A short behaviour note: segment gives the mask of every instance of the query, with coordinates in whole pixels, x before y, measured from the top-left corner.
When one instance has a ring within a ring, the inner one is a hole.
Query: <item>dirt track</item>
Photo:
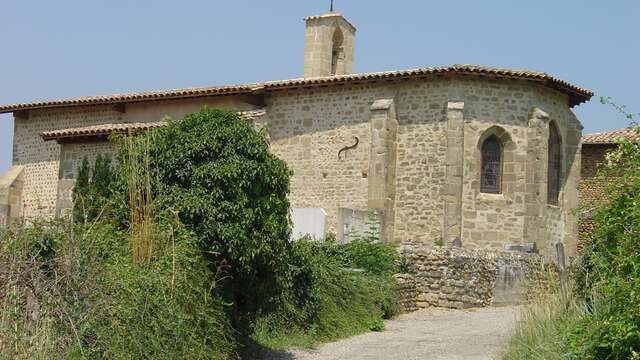
[[[407,314],[385,322],[386,331],[378,333],[369,333],[321,346],[315,350],[294,350],[271,355],[266,359],[273,360],[339,360],[402,359],[455,360],[498,359],[501,351],[515,325],[515,308],[505,307],[501,308],[489,308],[466,311],[431,310]]]

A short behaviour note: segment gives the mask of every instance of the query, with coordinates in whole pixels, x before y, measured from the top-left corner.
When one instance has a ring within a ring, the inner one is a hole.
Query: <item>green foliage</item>
[[[226,298],[235,305],[233,320],[243,333],[254,314],[274,306],[283,285],[290,237],[288,192],[290,172],[285,163],[269,153],[267,141],[244,120],[232,112],[204,108],[198,112],[186,115],[182,121],[170,122],[169,126],[146,133],[138,137],[137,141],[148,142],[149,167],[153,172],[155,207],[176,212],[181,223],[186,225],[197,237],[201,248],[209,257],[212,264],[224,264],[228,272],[222,285]]]
[[[398,254],[396,245],[383,243],[380,237],[381,227],[376,212],[370,212],[368,217],[366,230],[361,234],[354,231],[350,234],[352,241],[346,244],[337,245],[334,238],[329,238],[324,247],[325,251],[329,256],[334,257],[341,263],[343,267],[362,269],[368,272],[380,275],[384,274],[387,275],[403,272],[405,263],[403,258]]]
[[[90,222],[111,209],[112,203],[110,199],[113,193],[112,187],[115,180],[115,173],[112,167],[112,162],[110,157],[100,154],[96,158],[92,168],[90,168],[88,159],[84,157],[78,171],[73,193],[73,199],[74,205],[72,214],[75,223],[80,223]]]
[[[579,323],[571,334],[570,339],[576,350],[581,352],[582,358],[589,359],[628,359],[640,352],[640,144],[622,140],[617,150],[608,155],[607,164],[600,174],[610,179],[606,191],[609,201],[597,209],[594,218],[596,230],[585,247],[585,268],[580,277],[582,293],[586,296],[591,306],[592,314]]]
[[[346,268],[342,258],[334,255],[341,252],[334,249],[342,245],[311,241],[303,238],[294,244],[290,261],[289,286],[283,293],[283,306],[279,311],[260,318],[256,323],[254,337],[257,342],[269,347],[310,346],[318,342],[323,342],[372,330],[381,331],[384,325],[381,319],[392,317],[398,310],[396,287],[395,281],[388,275],[380,275],[373,272],[354,271]]]
[[[267,140],[236,114],[206,108],[164,128],[119,140],[118,164],[112,167],[110,158],[98,156],[92,167],[85,158],[78,171],[74,197],[73,224],[35,224],[25,229],[13,228],[0,234],[0,353],[8,358],[79,359],[183,358],[188,359],[225,359],[234,357],[250,333],[258,343],[269,347],[306,346],[372,330],[383,331],[385,319],[398,312],[395,280],[391,277],[400,263],[394,247],[380,243],[375,228],[349,245],[305,241],[289,244],[290,231],[288,194],[290,172],[284,163],[268,152]]]
[[[216,285],[215,273],[209,271],[207,262],[200,250],[196,238],[189,232],[179,227],[164,232],[164,241],[154,255],[155,260],[143,265],[137,265],[131,260],[127,246],[121,249],[119,256],[114,256],[106,263],[103,277],[99,278],[101,293],[90,300],[93,305],[88,326],[91,330],[87,335],[92,339],[93,347],[98,349],[101,357],[110,359],[143,358],[225,359],[234,351],[234,336],[220,298],[212,290]]]
[[[136,358],[157,359],[170,358],[225,359],[232,356],[234,349],[233,335],[220,298],[210,291],[215,285],[215,274],[211,274],[192,234],[179,227],[165,229],[163,247],[158,249],[155,262],[146,266],[135,266],[129,256],[126,234],[109,225],[93,224],[75,231],[67,224],[57,223],[39,223],[26,229],[12,228],[2,234],[0,250],[0,326],[0,358],[34,359],[127,359]],[[41,248],[43,243],[49,244],[47,252],[33,251]]]
[[[548,298],[545,302],[537,301],[522,309],[518,325],[503,356],[503,360],[518,360],[523,359],[544,360],[583,359],[573,354],[565,335],[576,326],[587,313],[585,306],[574,302],[562,303],[557,296],[553,298]]]
[[[400,267],[403,259],[398,255],[395,245],[378,242],[374,242],[365,238],[359,238],[347,244],[339,245],[328,242],[324,248],[328,256],[336,258],[343,267],[362,269],[368,272],[380,275],[390,275],[400,272]]]
[[[561,302],[555,299],[538,304],[536,308],[528,310],[511,343],[507,359],[531,358],[536,359],[585,359],[589,360],[610,359],[640,359],[640,144],[624,140],[620,142],[618,149],[609,154],[605,166],[598,175],[609,181],[606,189],[607,201],[596,209],[593,218],[597,227],[585,245],[577,265],[575,296],[567,302]],[[633,119],[634,114],[627,113],[624,107],[614,105],[618,111]],[[602,102],[613,104],[607,98]]]

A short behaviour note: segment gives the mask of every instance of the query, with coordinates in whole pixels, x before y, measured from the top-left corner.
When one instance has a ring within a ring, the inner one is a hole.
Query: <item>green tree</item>
[[[159,211],[169,210],[177,214],[179,220],[197,235],[202,250],[207,254],[214,269],[223,265],[227,275],[223,288],[227,300],[234,303],[236,326],[245,331],[253,315],[272,307],[278,302],[286,274],[290,232],[288,195],[290,172],[285,163],[270,153],[267,140],[235,113],[204,108],[198,112],[187,115],[182,121],[170,122],[169,126],[140,135],[136,140],[148,147],[148,160],[152,175],[155,206]],[[131,159],[131,154],[120,154],[122,159]]]
[[[89,189],[90,170],[88,158],[84,157],[78,169],[78,176],[77,176],[73,192],[73,220],[77,223],[83,223],[85,219],[85,202]]]
[[[73,192],[73,209],[72,213],[74,222],[79,223],[84,223],[95,219],[111,207],[112,187],[115,180],[115,175],[111,158],[106,155],[99,154],[96,158],[93,167],[90,167],[88,159],[84,157],[78,169],[78,173]]]
[[[607,154],[607,159],[600,171],[601,178],[609,180],[605,190],[608,200],[595,210],[594,220],[597,229],[592,233],[583,250],[584,268],[578,274],[579,293],[588,301],[590,313],[573,330],[569,337],[569,341],[581,359],[631,359],[640,357],[640,145],[635,139],[620,139],[615,150]],[[609,104],[633,122],[630,127],[640,134],[640,129],[635,122],[637,114],[629,113],[625,107],[615,103],[609,98],[601,98],[602,104]]]

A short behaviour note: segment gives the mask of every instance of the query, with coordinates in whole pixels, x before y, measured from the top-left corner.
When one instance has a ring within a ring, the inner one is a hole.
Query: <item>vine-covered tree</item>
[[[288,195],[290,172],[285,163],[269,152],[269,142],[244,119],[232,112],[204,108],[200,111],[187,115],[183,120],[170,122],[168,126],[139,136],[136,141],[146,144],[148,157],[148,167],[152,173],[154,206],[159,211],[170,210],[198,237],[202,250],[208,254],[213,268],[224,267],[226,275],[223,288],[226,295],[236,306],[237,314],[254,314],[275,303],[280,295],[280,286],[286,271],[290,232]]]
[[[79,167],[73,192],[73,206],[72,215],[75,223],[84,223],[95,219],[111,206],[110,198],[115,177],[111,158],[107,155],[98,154],[92,167],[91,168],[88,159],[84,157]]]

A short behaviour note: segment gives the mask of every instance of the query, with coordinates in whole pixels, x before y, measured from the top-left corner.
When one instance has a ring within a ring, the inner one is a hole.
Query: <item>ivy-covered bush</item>
[[[151,170],[156,208],[174,212],[182,223],[197,236],[200,247],[213,264],[223,264],[227,272],[222,286],[227,300],[234,304],[236,325],[242,328],[247,328],[253,314],[275,306],[279,298],[286,275],[290,233],[288,192],[290,172],[285,163],[269,152],[267,140],[252,128],[251,124],[233,112],[204,108],[198,112],[186,115],[181,121],[170,122],[168,126],[139,136],[137,140],[148,145],[148,161],[148,166]]]
[[[112,161],[110,157],[105,155],[99,154],[95,159],[93,166],[90,166],[88,159],[84,157],[78,170],[73,195],[73,209],[72,214],[75,223],[83,223],[92,221],[101,215],[107,213],[112,209],[113,205],[111,198],[116,175],[112,166]]]
[[[162,232],[163,240],[155,250],[155,261],[141,266],[133,263],[129,253],[127,234],[109,224],[94,223],[90,226],[76,228],[64,222],[36,223],[26,228],[12,227],[0,235],[0,359],[156,359],[173,358],[196,359],[225,359],[234,358],[236,343],[222,300],[215,292],[215,273],[211,273],[193,235],[178,225],[166,226]]]
[[[576,353],[583,359],[623,359],[640,358],[640,143],[624,140],[618,144],[618,149],[608,154],[607,161],[600,175],[609,179],[606,189],[608,201],[596,209],[594,218],[596,229],[585,246],[583,253],[585,266],[579,277],[580,294],[585,297],[590,309],[590,314],[577,324],[568,338]]]
[[[290,171],[283,162],[269,153],[266,139],[234,113],[205,108],[161,129],[134,136],[113,138],[118,148],[117,163],[99,155],[92,167],[85,158],[80,168],[74,194],[73,222],[38,225],[4,231],[0,243],[0,355],[9,354],[9,358],[95,358],[121,359],[140,358],[231,359],[255,342],[269,347],[306,346],[371,330],[382,331],[385,319],[397,311],[395,284],[391,275],[396,259],[394,248],[366,238],[349,245],[304,241],[291,244],[288,195]]]
[[[317,342],[328,341],[369,331],[381,331],[384,327],[383,319],[388,319],[399,312],[395,281],[389,273],[383,273],[377,269],[365,270],[352,268],[343,255],[349,253],[345,245],[339,245],[333,242],[319,242],[304,238],[295,242],[291,250],[287,285],[282,294],[284,298],[282,305],[276,311],[265,314],[258,318],[254,326],[254,339],[264,346],[277,348],[314,346]],[[373,248],[365,253],[375,253],[375,244],[364,241],[358,245],[361,249],[368,246]]]

